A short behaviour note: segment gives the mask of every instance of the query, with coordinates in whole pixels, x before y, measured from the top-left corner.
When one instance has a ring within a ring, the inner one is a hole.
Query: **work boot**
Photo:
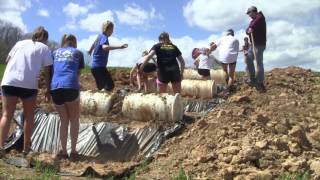
[[[257,86],[255,85],[257,84],[249,79],[246,79],[245,82],[248,86],[253,87]]]
[[[262,83],[260,83],[256,85],[257,92],[258,91],[264,93],[267,91],[265,85]]]

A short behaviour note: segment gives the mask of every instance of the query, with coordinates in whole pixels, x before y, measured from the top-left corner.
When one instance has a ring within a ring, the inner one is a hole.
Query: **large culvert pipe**
[[[210,70],[210,73],[211,79],[215,81],[215,83],[221,84],[225,84],[226,82],[226,76],[225,72],[221,69],[217,69],[219,70]],[[203,78],[202,76],[198,74],[197,70],[193,69],[185,69],[183,74],[183,78],[185,79],[198,80],[203,80]]]
[[[113,100],[114,94],[110,94],[105,92],[82,91],[80,93],[80,99],[81,113],[84,114],[90,114],[94,115],[103,116],[107,115],[112,106],[112,102]]]
[[[158,121],[167,121],[174,122],[182,119],[183,115],[183,106],[180,94],[172,95],[166,93],[160,94],[153,94],[134,93],[136,94],[131,94],[125,97],[123,102],[122,109],[122,113],[127,117],[133,120],[142,121],[149,121],[153,120]]]
[[[214,80],[197,80],[183,79],[181,83],[181,95],[184,96],[190,96],[205,99],[211,98],[215,95],[217,94],[217,87]]]

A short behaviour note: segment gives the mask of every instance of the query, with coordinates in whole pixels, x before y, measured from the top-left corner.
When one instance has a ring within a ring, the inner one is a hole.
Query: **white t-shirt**
[[[234,37],[230,35],[225,35],[227,36],[223,36],[216,44],[218,48],[219,52],[219,60],[223,63],[232,63],[237,61],[237,59],[239,48],[239,41]]]
[[[42,67],[51,65],[53,62],[50,49],[49,50],[48,46],[40,42],[34,42],[31,40],[24,40],[16,43],[9,53],[10,58],[6,67],[1,84],[1,86],[6,85],[24,88],[31,89],[38,89],[38,78],[40,71]]]
[[[197,59],[199,60],[199,64],[198,69],[212,69],[213,67],[213,63],[215,59],[216,58],[212,55],[206,56],[208,55],[200,54]]]

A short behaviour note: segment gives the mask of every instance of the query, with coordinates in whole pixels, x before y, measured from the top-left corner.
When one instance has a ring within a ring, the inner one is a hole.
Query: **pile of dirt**
[[[295,67],[290,67],[282,69],[274,69],[266,74],[267,92],[261,93],[241,82],[239,91],[229,97],[226,103],[193,124],[188,125],[182,134],[167,141],[159,151],[152,163],[148,165],[148,170],[138,174],[137,179],[169,179],[178,175],[181,168],[193,179],[273,179],[288,172],[309,171],[314,179],[320,177],[320,96],[320,77],[308,70]]]
[[[166,141],[156,155],[154,159],[145,170],[135,174],[137,179],[170,179],[178,174],[182,168],[191,179],[273,179],[287,172],[310,171],[314,178],[320,178],[320,96],[319,92],[320,86],[320,76],[308,70],[296,67],[278,68],[266,73],[266,82],[267,92],[262,93],[240,81],[236,92],[230,95],[224,103],[208,114],[199,116],[194,123],[188,124],[181,134]],[[119,94],[115,101],[114,107],[109,114],[109,121],[136,127],[149,125],[131,121],[127,119],[121,119],[122,94],[135,90],[129,84],[129,74],[124,71],[111,72],[116,85],[114,92]],[[96,89],[95,82],[91,74],[85,74],[81,77],[81,90],[89,90]],[[46,102],[43,95],[45,91],[41,90],[38,100],[38,105],[45,108],[49,111],[54,111],[52,104]],[[123,88],[128,91],[123,92]],[[109,162],[105,162],[107,167]],[[122,166],[117,163],[117,167]]]

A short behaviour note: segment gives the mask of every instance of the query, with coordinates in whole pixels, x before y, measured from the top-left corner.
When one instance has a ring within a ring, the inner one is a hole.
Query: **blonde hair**
[[[32,41],[44,42],[48,40],[48,31],[46,30],[45,29],[43,26],[38,26],[40,27],[37,27],[34,31],[32,35]]]
[[[61,47],[70,46],[74,47],[75,49],[77,46],[77,41],[75,36],[71,34],[64,34],[61,41]]]
[[[109,29],[114,27],[114,25],[111,21],[107,21],[103,23],[102,26],[102,32],[104,33]]]

